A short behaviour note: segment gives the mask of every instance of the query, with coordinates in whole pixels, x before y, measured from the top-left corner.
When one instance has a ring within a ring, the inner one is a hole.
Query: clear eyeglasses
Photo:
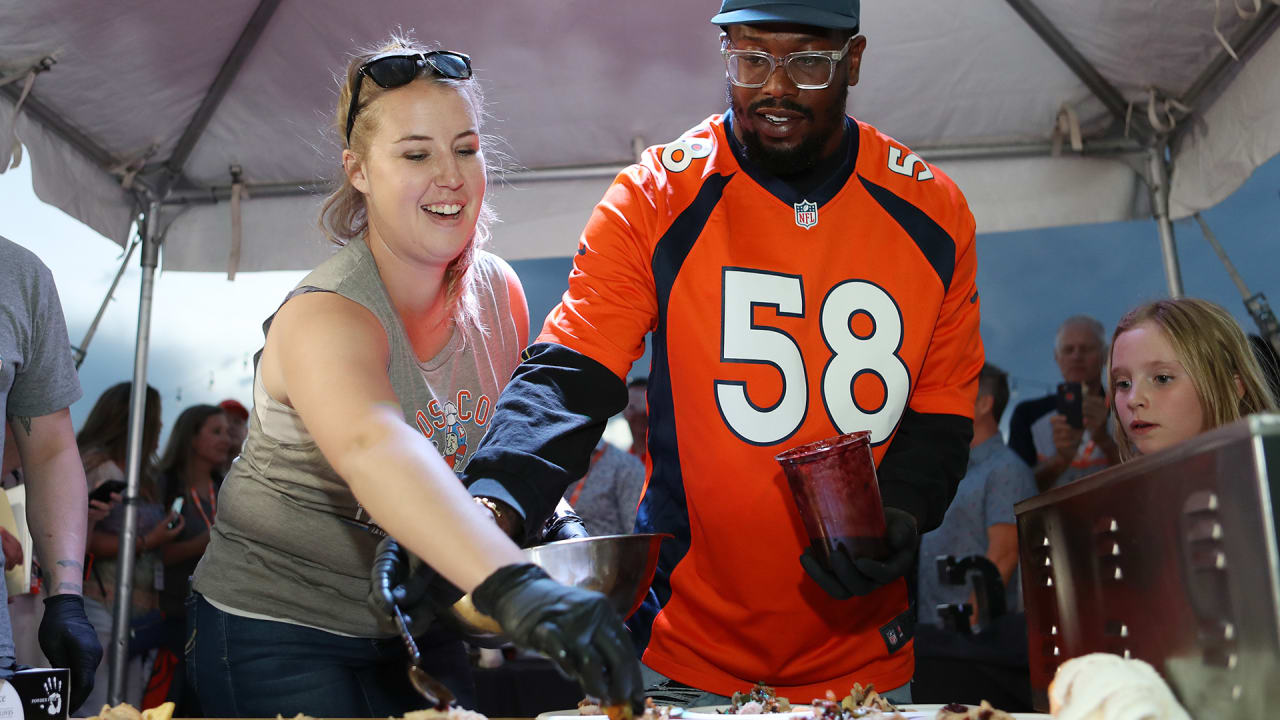
[[[722,37],[722,54],[725,59],[728,78],[733,85],[748,88],[758,88],[764,86],[778,65],[782,65],[789,79],[799,90],[822,89],[828,87],[833,79],[836,66],[847,54],[853,37],[849,38],[840,51],[801,51],[790,53],[781,58],[763,51],[734,49],[729,47],[727,39]]]

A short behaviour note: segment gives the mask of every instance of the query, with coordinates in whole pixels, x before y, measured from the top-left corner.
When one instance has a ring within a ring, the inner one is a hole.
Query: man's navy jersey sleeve
[[[542,342],[531,345],[497,402],[489,430],[462,474],[472,496],[492,497],[512,506],[522,517],[527,536],[536,533],[570,484],[584,476],[589,468],[589,460],[609,418],[625,408],[628,398],[626,383],[605,366],[583,354],[556,343]]]

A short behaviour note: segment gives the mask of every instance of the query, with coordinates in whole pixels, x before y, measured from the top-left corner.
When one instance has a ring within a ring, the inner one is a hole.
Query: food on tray
[[[487,720],[486,716],[480,713],[453,705],[444,710],[430,708],[422,710],[406,712],[404,720]]]
[[[88,720],[171,720],[176,704],[172,702],[166,702],[154,708],[141,711],[127,703],[121,703],[113,707],[104,704],[97,715]]]
[[[984,699],[979,706],[973,707],[957,703],[948,704],[940,708],[936,716],[936,720],[1014,720],[1010,714],[993,707]]]
[[[777,696],[775,689],[762,683],[757,683],[747,693],[735,692],[731,698],[730,707],[724,710],[723,714],[749,714],[782,713],[790,712],[792,708],[788,698]]]
[[[876,692],[872,683],[865,686],[855,683],[849,694],[837,701],[834,691],[827,690],[826,699],[814,699],[812,703],[814,720],[850,720],[854,718],[873,718],[882,717],[886,713],[895,712],[899,709]]]
[[[633,720],[634,715],[631,704],[625,703],[623,704],[603,706],[602,709],[609,720]]]
[[[625,705],[606,706],[602,707],[599,700],[589,697],[584,697],[578,704],[578,715],[606,715],[612,720],[632,720],[633,714],[630,707]],[[657,705],[652,698],[646,698],[642,720],[675,720],[683,716],[683,708],[666,705]]]
[[[1058,720],[1140,720],[1146,718],[1161,718],[1167,720],[1190,720],[1189,716],[1179,704],[1159,674],[1148,663],[1135,659],[1126,659],[1110,653],[1093,653],[1069,660],[1059,667],[1049,687],[1050,711]]]

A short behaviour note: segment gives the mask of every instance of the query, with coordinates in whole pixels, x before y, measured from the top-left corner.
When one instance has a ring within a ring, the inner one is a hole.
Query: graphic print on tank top
[[[463,388],[442,403],[439,398],[432,399],[425,411],[419,410],[416,415],[416,424],[425,437],[431,440],[446,462],[456,472],[461,472],[491,419],[494,400],[483,392],[476,393]]]

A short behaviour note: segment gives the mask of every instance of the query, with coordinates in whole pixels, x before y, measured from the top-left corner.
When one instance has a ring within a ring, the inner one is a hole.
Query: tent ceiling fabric
[[[195,146],[183,174],[196,188],[230,185],[229,166],[242,166],[251,197],[243,203],[244,233],[240,270],[305,268],[326,251],[315,227],[315,198],[252,197],[254,184],[307,184],[330,179],[337,168],[337,136],[329,126],[345,55],[357,46],[374,45],[398,28],[471,54],[494,119],[488,126],[520,169],[622,165],[632,160],[635,137],[649,144],[669,141],[706,116],[725,108],[725,83],[715,27],[708,22],[718,0],[669,0],[602,4],[594,0],[388,0],[363,5],[337,0],[283,0]],[[1061,106],[1074,107],[1087,140],[1116,132],[1115,120],[1079,79],[1004,0],[863,0],[863,22],[868,41],[860,85],[851,90],[849,111],[918,149],[983,144],[1048,143]],[[36,80],[32,96],[121,161],[160,163],[168,158],[258,4],[256,0],[229,0],[206,6],[155,0],[46,0],[0,5],[0,72],[9,73],[49,53],[59,62]],[[1038,0],[1037,7],[1102,75],[1145,115],[1149,87],[1175,98],[1185,92],[1222,48],[1215,35],[1213,0]],[[1147,212],[1145,194],[1129,166],[1116,157],[1050,157],[938,161],[969,196],[981,232],[1133,218]],[[1280,148],[1279,36],[1273,36],[1199,115],[1174,168],[1174,207],[1183,215],[1218,202]],[[495,229],[495,247],[508,258],[569,255],[587,215],[609,181],[600,179],[524,182],[495,188],[494,203],[505,221]],[[134,201],[107,176],[24,114],[17,131],[33,157],[39,196],[122,243]],[[230,240],[230,209],[223,204],[172,209],[164,260],[166,269],[223,270]],[[1228,38],[1245,23],[1225,0],[1218,27]],[[0,101],[0,130],[7,127],[13,104]]]

